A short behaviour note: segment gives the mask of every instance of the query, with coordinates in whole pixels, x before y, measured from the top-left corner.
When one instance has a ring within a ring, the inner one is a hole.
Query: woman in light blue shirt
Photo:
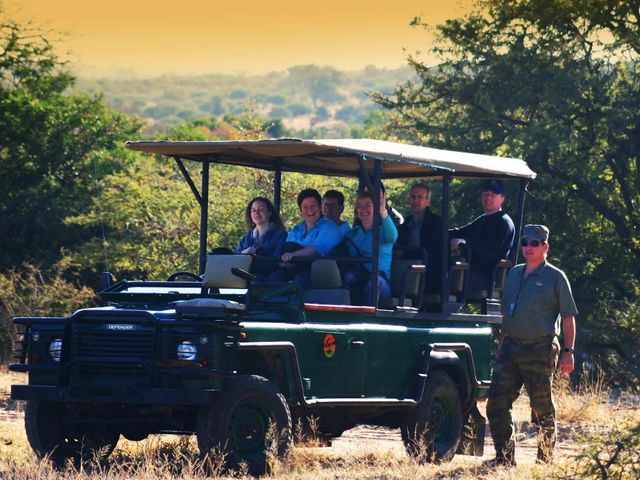
[[[361,192],[358,196],[355,208],[357,219],[352,230],[345,236],[349,253],[353,257],[371,257],[373,253],[373,240],[374,200],[372,195],[368,192]],[[398,232],[386,208],[384,195],[381,195],[379,208],[381,220],[380,230],[378,290],[378,298],[391,296],[390,278],[391,264],[393,246],[398,237]],[[372,294],[372,280],[371,276],[373,268],[371,262],[355,267],[345,273],[344,280],[351,290],[352,304],[374,305]]]

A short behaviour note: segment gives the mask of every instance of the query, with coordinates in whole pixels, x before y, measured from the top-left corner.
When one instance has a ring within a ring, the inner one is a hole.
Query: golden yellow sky
[[[321,0],[317,1],[301,0],[171,0],[14,0],[10,10],[18,20],[32,19],[53,29],[69,33],[64,46],[73,52],[72,61],[83,66],[83,70],[100,75],[126,70],[141,74],[155,75],[161,73],[264,73],[301,64],[332,65],[340,69],[358,69],[370,64],[380,67],[397,67],[406,64],[406,51],[426,50],[429,46],[429,38],[423,29],[409,27],[410,20],[419,14],[432,24],[463,13],[469,8],[470,0]]]

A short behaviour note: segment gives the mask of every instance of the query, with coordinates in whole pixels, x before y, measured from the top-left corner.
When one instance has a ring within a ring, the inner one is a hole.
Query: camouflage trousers
[[[515,432],[512,411],[513,402],[519,397],[522,385],[524,385],[530,399],[532,423],[537,426],[538,460],[546,462],[551,462],[557,435],[556,431],[555,408],[552,392],[553,375],[558,359],[560,347],[557,337],[547,337],[537,342],[521,342],[505,337],[494,367],[488,398],[487,414],[496,451],[496,460],[505,463],[514,463],[515,447]]]

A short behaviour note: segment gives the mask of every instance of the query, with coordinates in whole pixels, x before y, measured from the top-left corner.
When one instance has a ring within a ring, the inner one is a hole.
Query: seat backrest
[[[423,261],[418,259],[393,259],[391,270],[391,291],[393,297],[400,297],[402,290],[402,286],[403,280],[406,275],[405,293],[406,297],[416,297],[419,295],[420,277],[421,275],[409,272],[412,265],[424,265]]]
[[[351,305],[350,293],[348,289],[342,287],[342,279],[339,269],[335,260],[331,259],[318,259],[313,262],[311,266],[311,288],[303,292],[303,302],[308,303],[324,304],[343,305]]]
[[[494,278],[493,294],[500,294],[504,288],[506,277],[509,270],[513,264],[510,260],[502,259],[498,264],[495,269]]]
[[[468,274],[469,268],[469,263],[462,261],[456,261],[450,265],[450,293],[457,295],[464,292],[466,278]]]
[[[249,255],[208,255],[203,280],[203,288],[247,288],[247,281],[233,274],[231,268],[238,268],[249,272],[250,270],[253,257]]]
[[[314,260],[311,266],[311,283],[312,289],[323,289],[342,288],[342,279],[339,269],[335,260],[331,259],[317,259],[319,260]]]

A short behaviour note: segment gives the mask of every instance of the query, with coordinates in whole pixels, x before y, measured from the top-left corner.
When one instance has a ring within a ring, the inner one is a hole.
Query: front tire
[[[219,452],[225,454],[226,466],[230,468],[237,468],[244,463],[252,475],[260,475],[266,472],[269,454],[272,454],[279,458],[285,457],[290,447],[292,439],[292,424],[290,411],[285,399],[276,386],[270,381],[262,377],[253,375],[243,375],[229,380],[217,403],[200,409],[197,420],[197,438],[200,451],[202,455]]]
[[[28,442],[40,460],[48,456],[56,466],[63,466],[67,460],[71,460],[76,466],[87,463],[104,461],[112,452],[116,446],[119,438],[119,433],[110,429],[103,424],[91,424],[83,428],[70,426],[65,420],[65,409],[63,404],[58,402],[30,401],[26,402],[25,413],[25,426]]]
[[[461,401],[456,385],[449,375],[443,372],[437,371],[429,374],[425,387],[425,392],[422,402],[409,412],[401,429],[402,438],[408,453],[421,462],[438,462],[451,460],[455,454],[461,439],[463,423]]]

